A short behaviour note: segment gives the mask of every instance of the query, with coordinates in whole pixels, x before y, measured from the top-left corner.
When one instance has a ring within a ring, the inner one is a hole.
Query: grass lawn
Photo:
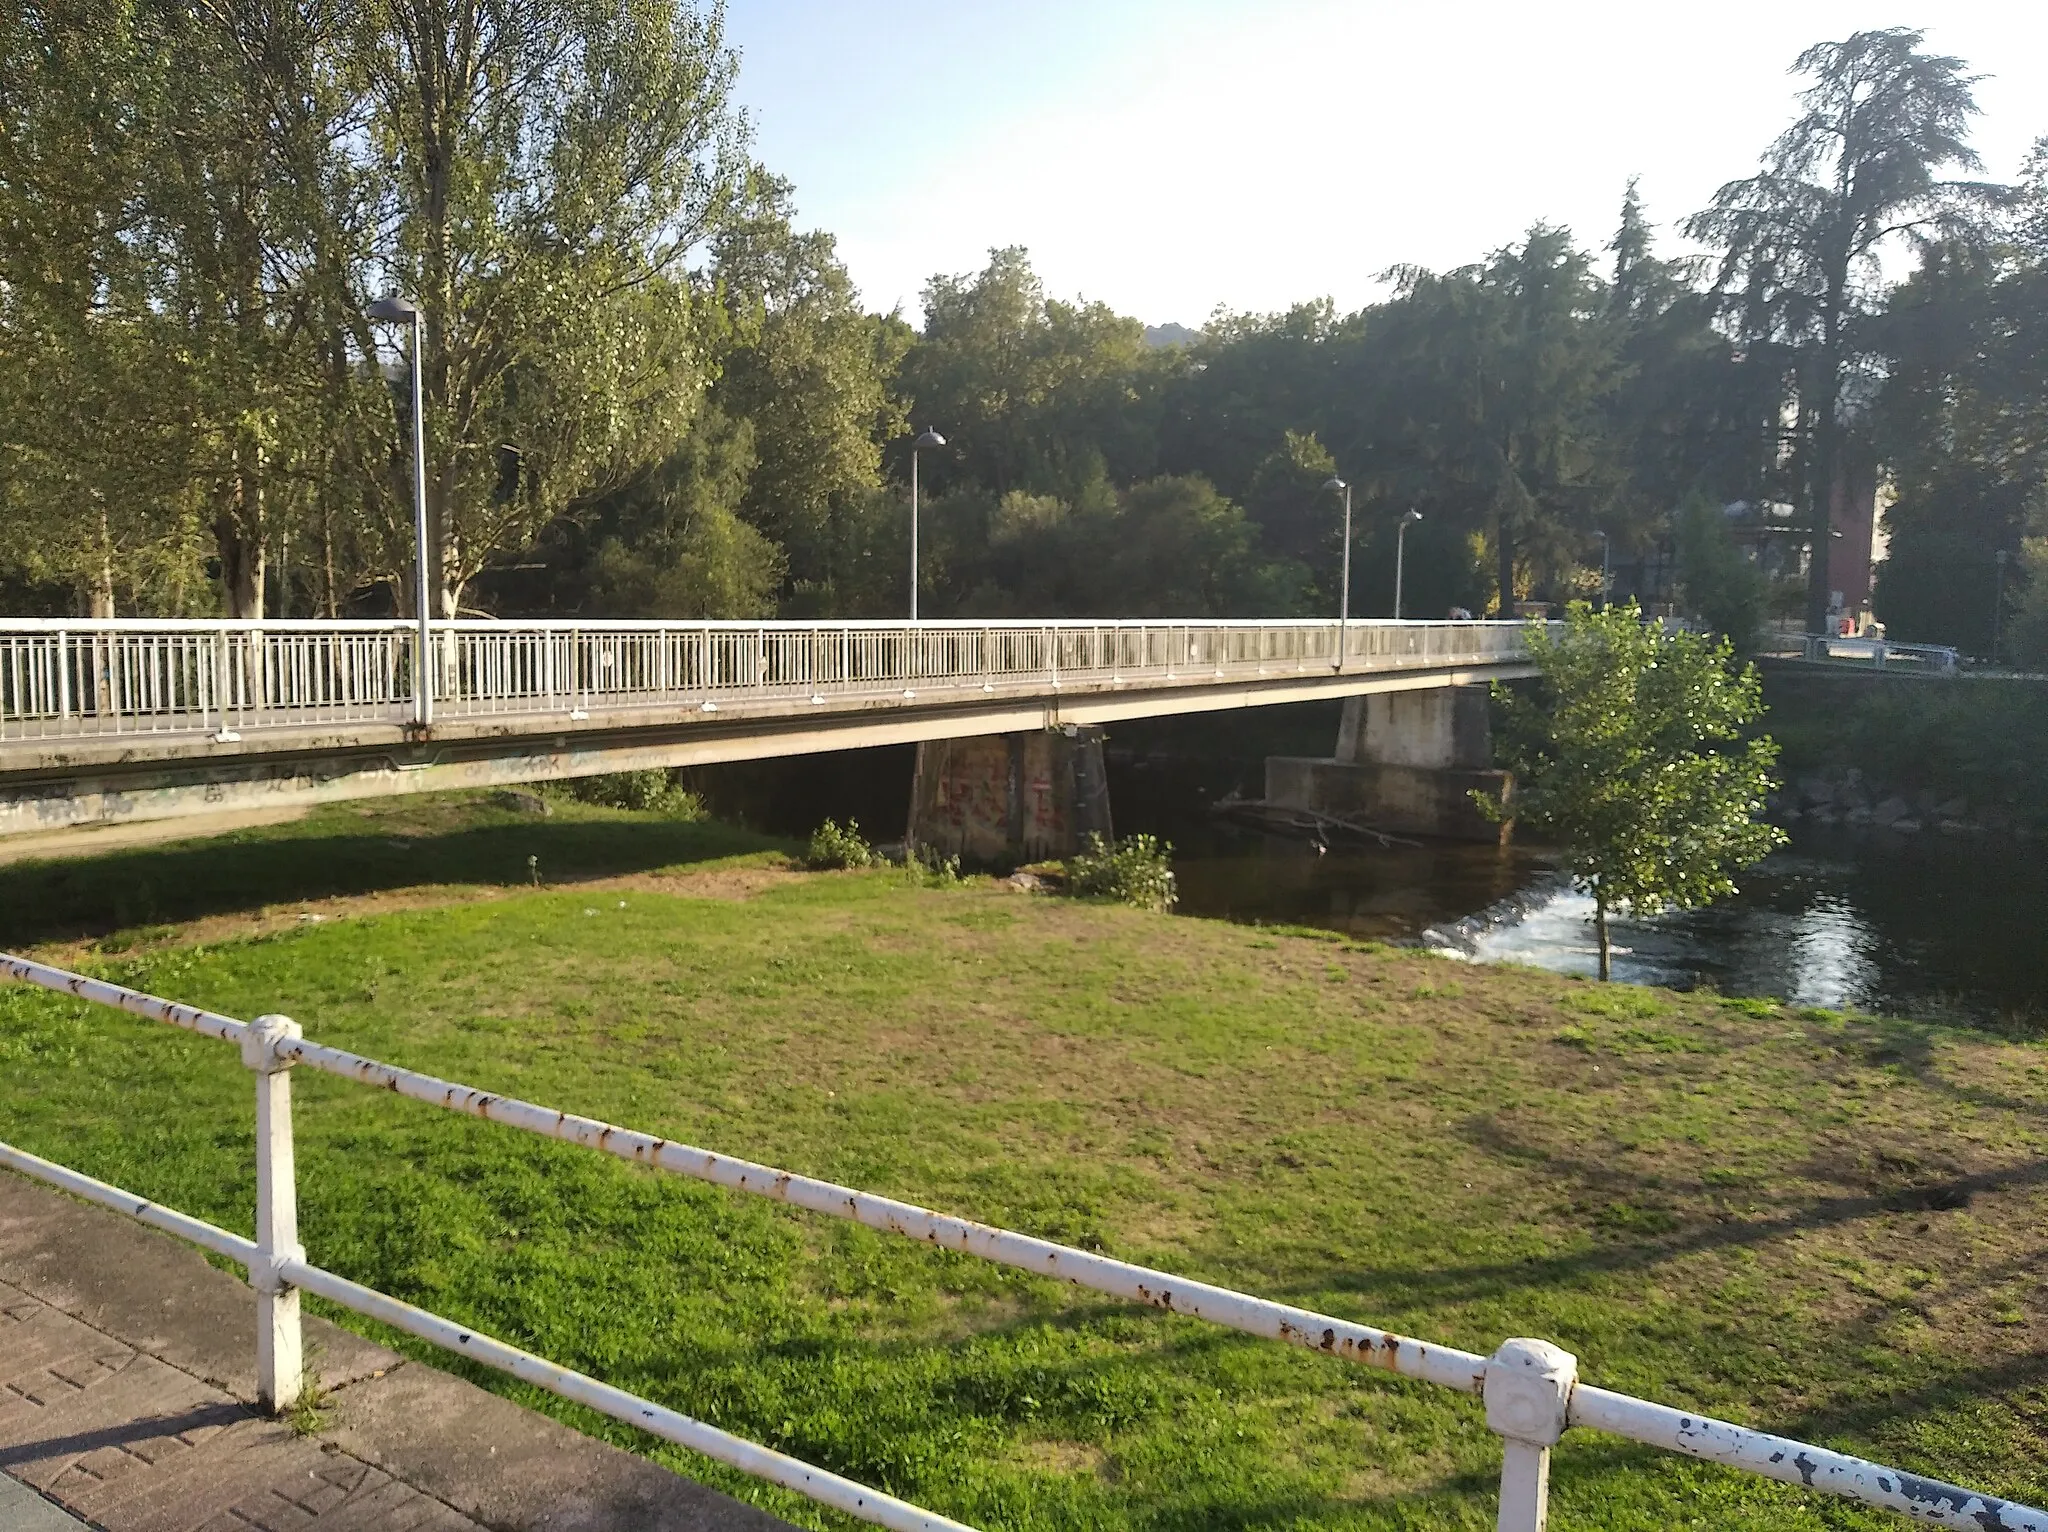
[[[2048,1049],[2027,1040],[1474,967],[1386,949],[875,872],[802,876],[744,832],[571,805],[544,821],[465,801],[335,810],[226,841],[0,869],[0,942],[242,1017],[282,1009],[317,1039],[498,1090],[1483,1352],[1511,1334],[1549,1337],[1576,1352],[1590,1381],[1872,1455],[2036,1503],[2048,1500]],[[988,1528],[1491,1527],[1498,1453],[1475,1401],[620,1163],[302,1071],[297,1084],[302,1233],[314,1261],[743,1434]],[[251,1082],[225,1046],[20,987],[0,988],[0,1137],[237,1230],[252,1227]],[[1553,1501],[1559,1527],[1890,1527],[1891,1518],[1583,1432],[1558,1450]],[[478,1380],[812,1526],[833,1524],[801,1501],[484,1374]]]

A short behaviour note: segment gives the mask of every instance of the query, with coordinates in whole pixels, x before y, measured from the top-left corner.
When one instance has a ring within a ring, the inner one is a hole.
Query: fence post
[[[249,1271],[251,1284],[257,1294],[257,1388],[259,1403],[271,1413],[280,1413],[297,1404],[303,1384],[304,1366],[298,1290],[281,1279],[279,1262],[304,1259],[304,1247],[298,1242],[289,1062],[278,1059],[277,1044],[303,1036],[298,1024],[280,1015],[263,1015],[251,1023],[241,1039],[243,1062],[256,1073],[257,1212],[256,1227],[257,1256]]]
[[[1497,1532],[1546,1532],[1548,1512],[1548,1479],[1550,1450],[1565,1429],[1570,1395],[1576,1380],[1576,1357],[1555,1345],[1536,1339],[1509,1339],[1488,1361],[1483,1389],[1488,1428],[1503,1438],[1503,1459]]]

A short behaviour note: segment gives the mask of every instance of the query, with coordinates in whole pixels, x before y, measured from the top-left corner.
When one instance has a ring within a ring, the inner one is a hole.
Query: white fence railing
[[[289,1071],[298,1064],[448,1109],[963,1253],[1483,1398],[1486,1422],[1504,1444],[1498,1518],[1499,1532],[1541,1532],[1547,1521],[1549,1453],[1568,1426],[1589,1428],[1947,1527],[2048,1532],[2048,1513],[1823,1448],[1595,1387],[1577,1378],[1575,1357],[1544,1340],[1509,1339],[1490,1357],[1425,1342],[461,1085],[308,1041],[294,1022],[272,1014],[248,1023],[23,959],[0,954],[0,975],[237,1044],[257,1083],[257,1206],[253,1241],[0,1143],[0,1163],[207,1248],[244,1266],[257,1293],[258,1397],[275,1410],[295,1403],[304,1378],[297,1293],[304,1290],[868,1522],[909,1532],[964,1532],[960,1523],[740,1438],[313,1266],[298,1240]]]
[[[247,731],[285,726],[521,716],[569,718],[647,707],[702,710],[755,701],[847,705],[1094,687],[1190,686],[1319,671],[1500,663],[1520,655],[1524,624],[1512,622],[1103,622],[875,623],[455,622],[436,624],[425,697],[416,685],[417,629],[401,622],[352,621],[284,623],[0,619],[0,740],[199,733],[230,741]]]
[[[1809,661],[1843,660],[1863,662],[1879,669],[1895,668],[1950,675],[1958,669],[1960,652],[1950,646],[1898,643],[1882,639],[1806,634],[1801,636],[1803,657]]]

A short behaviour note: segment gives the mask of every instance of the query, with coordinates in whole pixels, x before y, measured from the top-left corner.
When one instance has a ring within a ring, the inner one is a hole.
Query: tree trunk
[[[322,541],[322,615],[329,620],[336,618],[338,613],[334,556],[334,542],[331,507],[323,504],[321,533]]]
[[[1809,463],[1812,537],[1807,598],[1808,632],[1825,633],[1832,604],[1830,575],[1834,490],[1838,467],[1840,434],[1838,417],[1844,360],[1842,353],[1842,315],[1846,300],[1848,261],[1846,250],[1838,263],[1831,259],[1827,293],[1822,320],[1822,341],[1812,426],[1812,455]]]
[[[231,501],[215,516],[214,531],[220,566],[220,579],[229,617],[239,619],[263,617],[265,550],[260,536],[250,536],[235,501]]]
[[[1595,889],[1596,907],[1596,929],[1598,945],[1598,977],[1601,982],[1609,982],[1611,977],[1610,938],[1604,893],[1596,883]]]
[[[236,453],[236,471],[215,514],[214,531],[220,567],[220,579],[230,618],[261,620],[265,614],[266,547],[260,447],[245,443]]]
[[[116,616],[112,542],[107,514],[103,506],[100,512],[100,555],[94,570],[89,597],[91,618],[112,620]]]
[[[1833,390],[1827,390],[1814,425],[1814,445],[1812,469],[1813,535],[1807,595],[1807,626],[1810,633],[1826,633],[1832,604],[1830,561],[1833,526],[1832,516],[1838,448],[1838,437]]]

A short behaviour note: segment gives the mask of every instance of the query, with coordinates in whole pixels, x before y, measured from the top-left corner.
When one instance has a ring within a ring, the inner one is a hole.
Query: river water
[[[1791,846],[1740,877],[1741,893],[1713,909],[1614,924],[1616,978],[1683,987],[1710,984],[1725,994],[1769,996],[1805,1005],[2048,1026],[2048,847],[1983,837],[1801,827]],[[1273,726],[1235,729],[1225,751],[1187,749],[1196,728],[1120,726],[1107,759],[1118,834],[1151,833],[1173,843],[1183,914],[1245,922],[1310,925],[1377,940],[1413,941],[1510,899],[1526,908],[1471,935],[1464,955],[1587,974],[1595,971],[1590,901],[1561,887],[1541,848],[1433,844],[1319,852],[1297,840],[1231,827],[1213,817],[1208,806],[1229,791],[1257,794],[1266,753],[1324,753],[1335,715],[1273,708]],[[898,748],[716,769],[705,778],[714,810],[780,833],[803,836],[825,817],[856,817],[876,842],[902,835],[914,752]]]
[[[1788,847],[1739,876],[1739,894],[1709,909],[1613,923],[1614,977],[1622,980],[1782,999],[1804,1005],[2048,1027],[2048,847],[1986,837],[1801,826]],[[1598,970],[1590,899],[1566,887],[1542,848],[1443,844],[1319,852],[1299,841],[1219,824],[1206,806],[1230,786],[1256,791],[1256,782],[1217,764],[1113,756],[1110,777],[1119,834],[1149,831],[1173,842],[1183,914],[1246,921],[1311,925],[1378,940],[1422,940],[1482,961],[1510,961],[1589,976]],[[1445,943],[1443,929],[1506,901],[1498,919]]]

